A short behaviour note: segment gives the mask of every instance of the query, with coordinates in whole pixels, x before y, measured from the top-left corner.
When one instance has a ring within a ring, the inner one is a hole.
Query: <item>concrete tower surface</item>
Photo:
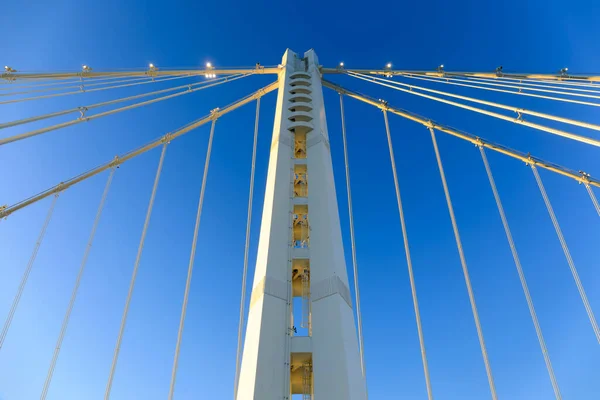
[[[283,56],[281,69],[257,259],[236,400],[290,400],[294,394],[313,400],[366,400],[366,385],[362,372],[344,254],[318,60],[314,50],[308,50],[302,58],[288,49]]]

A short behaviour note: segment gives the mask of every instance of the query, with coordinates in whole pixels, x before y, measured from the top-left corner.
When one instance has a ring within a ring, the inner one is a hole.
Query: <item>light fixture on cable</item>
[[[211,62],[207,62],[206,65],[206,71],[210,71],[215,69],[214,68]],[[205,72],[205,77],[208,78],[216,78],[216,74],[208,72],[206,74]]]
[[[392,70],[392,63],[390,62],[388,62],[385,66],[384,70],[386,71],[385,77],[390,78],[392,77],[391,68]]]

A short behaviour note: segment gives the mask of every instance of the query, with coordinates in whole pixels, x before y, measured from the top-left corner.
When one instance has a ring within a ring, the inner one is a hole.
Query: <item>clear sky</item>
[[[314,47],[323,66],[379,67],[390,61],[399,69],[432,69],[443,62],[448,70],[492,70],[502,64],[507,71],[554,72],[565,66],[574,73],[600,72],[598,2],[588,0],[572,3],[554,1],[464,2],[280,2],[264,3],[123,1],[56,1],[5,2],[0,13],[0,64],[26,71],[77,70],[85,63],[96,69],[143,68],[153,61],[158,67],[195,67],[210,61],[219,66],[276,65],[287,47],[301,53]],[[426,393],[382,115],[374,108],[347,98],[346,110],[369,390],[371,399],[426,399]],[[254,113],[253,104],[220,119],[217,126],[175,394],[177,399],[226,399],[232,397]],[[491,398],[429,134],[422,126],[390,116],[415,272],[434,396],[446,400],[476,400]],[[205,126],[173,142],[168,149],[116,373],[112,399],[164,399],[167,395],[209,127]],[[474,146],[439,133],[438,137],[500,400],[546,400],[554,397],[515,268],[478,151]],[[157,149],[123,165],[115,174],[48,396],[55,400],[102,399],[159,154]],[[600,351],[530,168],[515,160],[488,153],[564,399],[600,399]],[[0,147],[0,204],[12,204],[179,127],[271,82],[272,76],[258,76]],[[64,192],[59,201],[0,356],[0,400],[38,399],[107,175],[103,174]],[[344,77],[332,77],[334,81],[438,121],[572,168],[600,176],[597,149],[526,128]],[[540,171],[593,308],[600,313],[600,274],[597,266],[600,222],[583,187],[569,179]],[[4,322],[50,203],[48,199],[0,221],[0,323]],[[155,85],[0,106],[0,123],[159,88]],[[273,93],[262,101],[252,234],[251,270],[255,260],[275,101]],[[350,267],[348,225],[337,93],[324,92],[347,260]],[[600,124],[598,109],[467,89],[454,91]],[[3,130],[2,138],[45,124]]]

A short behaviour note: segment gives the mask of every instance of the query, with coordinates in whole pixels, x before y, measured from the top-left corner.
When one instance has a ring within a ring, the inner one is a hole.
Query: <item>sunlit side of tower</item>
[[[310,50],[301,57],[288,49],[283,56],[276,109],[257,259],[244,346],[237,400],[270,400],[291,399],[293,395],[302,395],[304,399],[323,400],[366,400],[365,382],[362,372],[344,254],[318,60],[314,51]]]

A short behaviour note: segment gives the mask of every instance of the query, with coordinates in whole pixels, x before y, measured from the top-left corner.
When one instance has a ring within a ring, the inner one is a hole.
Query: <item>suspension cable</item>
[[[90,83],[86,84],[83,82],[79,82],[79,85],[69,86],[63,86],[28,90],[20,92],[14,92],[0,93],[0,97],[9,96],[26,95],[26,94],[47,92],[50,91],[57,91],[71,89],[77,89],[80,91],[88,91],[86,87],[92,87],[99,86],[108,85],[116,83],[120,84],[130,82],[148,81],[152,81],[155,79],[151,76],[147,76],[145,77],[141,77],[126,79],[120,79],[115,81],[95,83]]]
[[[85,84],[85,82],[94,82],[109,81],[120,82],[125,79],[131,77],[126,75],[124,76],[115,76],[103,78],[93,78],[81,77],[77,80],[53,81],[42,80],[41,83],[29,84],[24,84],[27,82],[19,81],[20,82],[9,81],[9,83],[4,85],[0,83],[0,90],[4,91],[19,90],[23,88],[32,88],[63,85],[79,83],[80,84]]]
[[[148,76],[148,69],[139,69],[137,70],[99,71],[85,72],[80,71],[76,72],[64,72],[24,73],[4,73],[0,74],[0,79],[3,78],[18,82],[29,81],[50,80],[62,80],[74,78],[83,78],[90,79],[92,78],[122,76],[123,77]],[[281,71],[281,66],[254,66],[250,67],[214,68],[200,69],[189,68],[179,69],[163,68],[152,72],[156,77],[168,75],[172,76],[181,75],[199,75],[212,74],[216,75],[244,73],[277,74]]]
[[[51,195],[67,189],[76,184],[92,177],[114,166],[118,166],[129,160],[134,158],[167,142],[186,134],[195,129],[209,122],[214,118],[219,117],[235,110],[268,93],[272,92],[278,88],[278,82],[276,81],[224,107],[220,108],[208,115],[198,119],[178,129],[171,133],[168,133],[144,145],[119,156],[110,161],[64,181],[48,189],[12,205],[0,207],[0,219],[8,217],[11,214]],[[590,183],[595,185],[596,181],[590,177],[589,179]]]
[[[230,82],[249,76],[250,74],[236,76],[230,79],[226,79],[222,81],[192,89],[186,86],[188,88],[180,92],[129,105],[103,112],[89,116],[83,116],[73,120],[43,128],[27,132],[2,139],[0,139],[0,146],[13,142],[35,136],[62,128],[89,121],[124,111],[140,107],[162,101],[183,95],[192,93],[215,86]]]
[[[210,132],[201,188],[197,212],[193,238],[186,283],[178,332],[174,358],[169,392],[168,399],[172,400],[174,394],[181,340],[183,332],[191,283],[196,251],[198,234],[200,225],[203,204],[211,153],[213,141],[216,118],[212,122]]]
[[[495,182],[484,148],[482,146],[478,146],[496,203],[502,222],[505,232],[512,254],[529,310],[536,332],[537,336],[556,399],[561,400],[562,398],[560,391],[553,369],[546,345],[534,306],[520,260],[503,207]]]
[[[535,165],[530,165],[545,203],[563,250],[580,295],[598,342],[600,343],[600,330],[597,323],[592,309],[580,279],[578,273],[564,237],[550,201],[548,197],[542,181]]]
[[[600,206],[591,186],[587,183],[585,183],[585,187],[588,193],[597,212],[600,217]]]
[[[468,77],[475,77],[498,78],[498,72],[456,72],[437,69],[436,71],[400,70],[392,70],[388,68],[384,69],[353,69],[350,71],[361,73],[366,73],[372,75],[382,75],[386,76],[393,75],[409,74],[425,76],[445,77],[449,76]],[[589,83],[600,82],[600,75],[574,75],[559,73],[561,74],[541,74],[519,73],[509,73],[501,72],[502,78],[515,78],[520,80],[535,81],[548,81],[552,80],[558,82],[566,82]],[[336,68],[320,68],[321,74],[339,74],[348,71],[343,68],[338,67]]]
[[[240,307],[240,315],[238,329],[238,335],[236,359],[236,368],[234,386],[234,400],[237,400],[237,396],[239,384],[239,378],[241,365],[242,345],[242,335],[245,318],[246,285],[247,277],[250,242],[252,213],[253,195],[254,188],[255,170],[259,124],[260,106],[260,98],[257,98],[256,112],[254,132],[253,147],[251,166],[250,183],[247,220],[246,230],[244,258]]]
[[[85,268],[95,235],[97,228],[104,206],[116,168],[113,167],[110,171],[92,227],[92,229],[84,253],[68,307],[64,317],[60,332],[44,385],[41,395],[40,400],[45,400],[50,386],[53,374],[62,344],[67,328],[71,314],[76,298],[80,284]]]
[[[215,80],[193,83],[160,90],[117,99],[69,109],[65,110],[27,118],[0,124],[0,129],[16,126],[28,123],[46,119],[78,112],[83,113],[95,108],[106,106],[136,99],[169,92],[182,89],[189,89],[193,87],[214,84],[221,81],[231,79],[228,75],[227,77],[221,77]]]
[[[28,279],[40,247],[53,214],[60,192],[57,192],[54,196],[41,229],[37,240],[22,278],[8,315],[5,321],[3,329],[0,335],[0,349],[1,349],[11,325],[12,321]]]
[[[485,366],[490,389],[493,400],[497,400],[497,396],[491,368],[489,361],[483,334],[480,322],[474,295],[472,288],[466,260],[463,249],[448,187],[443,166],[440,155],[435,135],[434,128],[429,128],[440,174],[451,220],[462,267],[465,281],[479,340],[481,350]]]
[[[354,74],[350,74],[350,76],[373,83],[392,88],[410,94],[426,98],[458,107],[514,123],[523,125],[559,136],[595,146],[600,147],[600,140],[598,140],[578,135],[565,131],[552,128],[542,125],[526,121],[521,118],[516,118],[474,107],[422,93],[378,82],[371,79]]]
[[[502,75],[497,77],[493,78],[499,81],[505,81],[509,82],[513,81],[518,82],[524,84],[531,84],[527,82],[537,82],[545,84],[548,84],[548,86],[553,87],[563,88],[567,89],[567,87],[579,87],[600,88],[600,85],[596,84],[592,81],[588,83],[577,82],[566,80],[553,80],[523,79],[507,77]],[[470,79],[475,77],[468,76],[464,76]],[[456,76],[462,76],[461,74]],[[482,77],[478,79],[483,79]]]
[[[361,76],[370,80],[374,80],[388,83],[392,85],[399,86],[408,87],[409,91],[418,90],[439,94],[444,96],[456,98],[467,101],[486,105],[515,112],[518,116],[517,119],[522,119],[521,115],[525,114],[564,123],[582,127],[594,130],[600,131],[600,125],[593,124],[576,120],[556,116],[507,105],[483,100],[479,99],[431,89],[423,87],[411,85],[395,81],[376,77],[371,77],[361,74],[348,73],[353,76]],[[382,85],[396,89],[396,87],[382,84]]]
[[[547,89],[542,89],[530,87],[518,86],[510,84],[502,83],[481,82],[480,85],[503,87],[507,88],[518,89],[519,91],[526,90],[537,92],[549,93],[556,94],[579,97],[594,99],[600,99],[600,96],[596,95],[592,95],[579,93],[567,92],[553,90]],[[441,79],[449,80],[457,82],[466,82],[468,83],[473,81],[465,79],[444,77]]]
[[[168,142],[165,142],[163,145],[155,178],[144,223],[135,261],[131,280],[123,314],[118,335],[106,388],[104,399],[109,400],[114,376],[117,363],[124,331],[128,315],[130,303],[135,285],[139,265],[145,241],[147,231],[151,216],[157,189],[161,173]]]
[[[366,367],[364,359],[364,341],[362,329],[362,320],[360,304],[360,295],[358,274],[355,239],[352,206],[352,199],[350,181],[350,175],[348,157],[347,141],[344,109],[343,100],[343,94],[340,93],[340,106],[341,114],[342,134],[344,153],[346,184],[348,204],[351,249],[353,268],[354,282],[354,286],[356,297],[357,319],[360,356],[362,374],[366,384]]]
[[[474,84],[464,84],[451,81],[447,78],[446,79],[437,77],[423,77],[407,74],[400,74],[400,76],[413,79],[459,86],[498,92],[537,98],[543,99],[591,106],[600,107],[600,103],[590,102],[571,99],[536,94],[519,91],[514,91],[489,87],[479,86]]]
[[[567,177],[581,183],[587,183],[593,186],[600,187],[600,180],[587,175],[583,175],[579,172],[574,171],[562,166],[531,156],[529,153],[525,154],[502,145],[488,141],[479,137],[438,123],[432,120],[398,108],[389,105],[387,101],[373,99],[353,91],[351,91],[324,79],[321,84],[326,87],[380,109],[384,110],[420,124],[428,128],[433,128],[437,130],[453,136],[478,146],[482,146],[526,163],[532,163],[542,168]]]
[[[542,84],[536,83],[532,83],[526,80],[517,80],[518,84],[525,89],[529,87],[539,87],[549,89],[559,89],[577,92],[581,92],[590,93],[600,94],[600,91],[596,90],[584,89],[580,89],[575,87],[565,86],[560,84],[548,82]],[[512,85],[515,80],[510,79],[494,78],[488,78],[468,77],[466,78],[470,81],[482,82],[480,83],[485,84],[491,82],[495,83],[500,82],[504,82]],[[594,85],[595,88],[600,88],[598,85]],[[533,81],[536,82],[545,82],[543,81]]]
[[[24,98],[0,101],[0,105],[43,99],[76,94],[87,93],[120,88],[161,82],[168,81],[176,79],[184,79],[190,77],[194,75],[181,75],[168,78],[162,79],[151,80],[142,82],[138,82],[125,84],[92,89],[88,90],[82,90],[59,93],[55,93],[51,94],[32,97],[26,97]]]
[[[387,113],[387,111],[383,110],[386,131],[393,175],[401,227],[403,238],[405,254],[407,262],[410,284],[419,340],[428,398],[429,400],[433,400],[433,394],[432,390],[429,370],[426,353],[420,313],[414,276],[406,225],[403,208],[394,154]]]

